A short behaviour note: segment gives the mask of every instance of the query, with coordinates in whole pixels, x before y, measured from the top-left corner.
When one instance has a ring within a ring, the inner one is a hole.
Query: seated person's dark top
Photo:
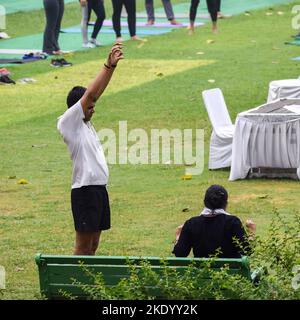
[[[239,258],[243,255],[250,254],[249,245],[245,231],[239,218],[235,216],[231,215],[220,214],[212,217],[199,216],[193,217],[185,222],[178,241],[174,248],[172,253],[174,253],[176,257],[186,257],[189,255],[191,248],[193,251],[194,257],[208,257],[216,254],[216,250],[220,249],[221,253],[217,257],[224,258]],[[242,248],[232,240],[236,238],[242,247]]]

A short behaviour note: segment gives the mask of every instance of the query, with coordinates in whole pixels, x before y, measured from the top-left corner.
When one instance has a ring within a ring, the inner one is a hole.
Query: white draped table
[[[300,79],[287,79],[285,80],[276,80],[269,83],[269,89],[267,102],[269,103],[274,101],[278,99],[288,98],[293,99],[299,99],[300,97]]]
[[[232,149],[232,158],[230,176],[229,180],[245,179],[252,168],[268,168],[295,169],[295,174],[300,180],[300,99],[281,99],[238,114],[236,121]]]

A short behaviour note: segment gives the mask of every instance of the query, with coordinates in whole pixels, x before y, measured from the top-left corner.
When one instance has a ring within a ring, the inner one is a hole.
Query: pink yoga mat
[[[168,22],[155,22],[155,24],[150,26],[146,26],[146,22],[137,22],[136,25],[138,27],[168,27],[168,28],[172,27],[176,28],[185,27],[189,26],[189,23],[182,23],[179,25],[173,25]],[[105,20],[103,24],[103,26],[108,26],[106,27],[112,26],[112,21],[110,20]],[[194,26],[201,26],[205,24],[200,22],[195,22]],[[121,26],[127,27],[128,26],[127,22],[121,22]],[[94,24],[92,21],[91,25]]]

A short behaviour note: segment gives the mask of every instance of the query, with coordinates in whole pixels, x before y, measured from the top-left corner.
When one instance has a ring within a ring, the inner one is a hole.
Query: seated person
[[[247,220],[246,225],[249,233],[248,237],[239,218],[226,212],[228,193],[222,186],[217,185],[213,185],[206,190],[204,202],[205,207],[199,216],[193,217],[185,222],[183,226],[179,226],[176,231],[176,236],[175,245],[172,253],[177,257],[187,257],[193,248],[194,257],[208,257],[216,254],[220,258],[239,258],[243,255],[250,254],[249,241],[254,235],[256,230],[256,226],[251,220]],[[238,241],[237,243],[234,239]]]

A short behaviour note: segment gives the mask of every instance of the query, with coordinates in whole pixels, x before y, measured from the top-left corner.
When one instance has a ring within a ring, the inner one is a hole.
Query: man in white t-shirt
[[[117,43],[112,48],[106,62],[94,80],[87,89],[79,86],[74,87],[69,93],[67,99],[68,110],[59,118],[57,127],[68,147],[71,158],[73,162],[73,172],[71,198],[72,211],[76,233],[76,237],[74,255],[94,255],[98,247],[101,231],[110,229],[110,211],[109,200],[106,188],[109,174],[103,150],[96,132],[90,121],[94,112],[95,104],[106,88],[119,61],[123,56],[121,44]]]

